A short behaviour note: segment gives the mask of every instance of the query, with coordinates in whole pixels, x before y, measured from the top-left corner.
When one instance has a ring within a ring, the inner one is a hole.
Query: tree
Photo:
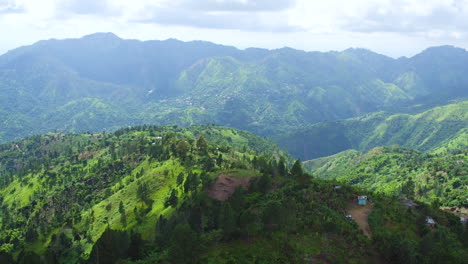
[[[215,165],[212,159],[208,156],[207,156],[201,161],[202,163],[202,167],[203,165],[204,170],[208,171],[212,171]]]
[[[184,183],[184,192],[187,193],[190,191],[191,191],[195,190],[199,183],[199,179],[197,175],[198,174],[193,173],[189,173]]]
[[[224,202],[220,212],[220,224],[219,222],[220,228],[224,230],[224,235],[229,237],[236,229],[236,222],[235,213],[231,206],[229,202]]]
[[[220,153],[217,158],[216,161],[216,165],[219,167],[221,167],[223,162],[223,158],[221,153]]]
[[[300,159],[296,160],[292,168],[291,169],[291,174],[294,178],[298,178],[303,176],[304,172],[303,171],[302,165]]]
[[[127,222],[125,209],[122,201],[120,201],[119,208],[119,213],[121,214],[120,219],[120,221],[124,227],[127,225]]]
[[[176,207],[178,202],[177,190],[173,189],[172,190],[170,196],[166,199],[165,203],[165,207],[170,207],[168,206]]]
[[[411,177],[409,177],[405,184],[402,187],[402,193],[408,198],[413,198],[414,194],[415,185],[414,182]]]
[[[186,157],[188,150],[189,152],[190,147],[188,143],[184,140],[181,140],[177,143],[176,148],[176,152],[178,155],[178,156],[183,158]]]
[[[192,230],[188,224],[180,224],[175,227],[170,241],[169,252],[169,256],[173,263],[182,263],[180,264],[189,263],[196,263],[196,257],[199,251],[199,240],[197,234]]]
[[[197,140],[196,145],[198,150],[202,153],[206,153],[208,149],[208,145],[205,139],[201,134]]]
[[[262,229],[262,225],[260,221],[259,222],[259,217],[252,211],[254,210],[246,210],[241,214],[240,219],[240,225],[242,229],[246,234],[247,235],[247,239],[250,240],[250,237],[253,236]]]
[[[127,232],[123,231],[111,230],[108,227],[95,244],[90,255],[89,263],[99,263],[101,264],[110,263],[108,264],[115,263],[120,259],[126,258],[128,255],[128,251],[130,244],[130,238]]]
[[[143,202],[147,203],[149,201],[149,197],[150,191],[147,185],[143,184],[142,185],[139,181],[137,191],[137,197],[143,201]]]
[[[177,184],[178,186],[182,184],[184,180],[185,176],[184,178],[184,174],[182,171],[177,177]]]
[[[278,172],[280,175],[281,176],[285,176],[287,174],[287,170],[285,164],[284,159],[282,156],[280,160],[278,163]]]

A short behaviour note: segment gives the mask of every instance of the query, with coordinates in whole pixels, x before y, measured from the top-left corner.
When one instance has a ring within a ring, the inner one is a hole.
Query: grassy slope
[[[29,162],[21,158],[26,149],[42,155],[42,160],[49,164],[48,175],[40,165],[20,177],[8,176],[12,181],[0,188],[0,194],[2,205],[9,210],[15,211],[30,207],[32,201],[36,204],[29,213],[34,216],[32,221],[19,214],[15,220],[34,227],[38,217],[42,221],[55,221],[57,207],[72,208],[64,211],[73,211],[72,226],[76,232],[83,234],[87,239],[74,242],[82,248],[82,256],[89,255],[93,244],[101,235],[107,227],[126,230],[132,229],[142,234],[144,239],[152,241],[157,217],[171,212],[171,208],[165,208],[164,203],[172,188],[179,192],[179,199],[183,199],[184,193],[182,186],[177,186],[176,181],[177,175],[203,171],[199,166],[189,167],[181,163],[177,156],[173,156],[167,160],[160,160],[149,157],[147,152],[138,158],[131,152],[112,161],[109,144],[116,147],[115,153],[130,151],[126,148],[135,140],[148,144],[143,148],[156,144],[161,147],[154,135],[176,135],[175,139],[179,137],[190,139],[193,143],[200,135],[204,135],[210,143],[221,148],[230,147],[219,151],[215,149],[211,150],[221,153],[227,166],[242,157],[248,159],[265,151],[279,155],[284,154],[271,143],[246,132],[221,127],[199,126],[186,129],[173,127],[159,128],[152,132],[146,131],[131,131],[118,136],[113,135],[91,134],[69,135],[54,134],[25,140],[14,144],[2,146],[0,169],[3,173],[2,177],[6,177],[8,161],[25,165]],[[52,234],[59,234],[67,230],[70,225],[54,223],[55,227],[38,235],[43,242],[26,243],[26,250],[32,250],[38,254],[43,254],[49,245]],[[124,173],[117,172],[118,176],[109,175],[104,164],[112,168],[112,162],[124,163]],[[137,195],[139,184],[148,187],[148,203],[143,202]],[[120,220],[119,205],[122,200],[128,223],[124,227]],[[81,208],[69,204],[79,197],[93,200],[84,204],[76,201]],[[98,183],[95,187],[85,186],[89,181],[96,182],[96,177],[103,177],[104,183]],[[239,175],[247,174],[254,176],[258,173],[240,170]],[[54,197],[60,200],[55,204],[45,197]],[[143,220],[138,221],[135,213],[144,215]],[[67,195],[71,195],[70,201],[63,200]],[[72,155],[77,157],[75,160],[64,155]],[[54,152],[62,153],[58,157],[54,157]],[[55,178],[51,179],[50,173],[55,173]],[[199,154],[193,153],[194,159]],[[213,173],[211,178],[218,174]]]
[[[125,243],[119,245],[119,237],[103,243],[103,235],[110,229],[137,233],[142,238],[143,248],[137,250],[139,261],[128,259],[124,263],[167,263],[184,254],[174,250],[174,233],[179,225],[190,223],[197,249],[190,263],[239,263],[255,261],[259,263],[301,263],[305,260],[321,263],[372,263],[377,254],[383,254],[388,246],[399,248],[398,240],[374,244],[363,235],[355,223],[345,218],[347,205],[360,190],[346,185],[337,192],[332,186],[337,183],[299,176],[290,172],[279,173],[280,166],[275,162],[283,153],[271,143],[246,132],[216,126],[198,126],[185,129],[171,126],[162,128],[144,127],[122,130],[109,134],[85,134],[73,135],[51,134],[0,146],[1,199],[0,258],[11,252],[21,264],[42,259],[47,262],[54,258],[60,263],[78,263],[89,257],[95,260],[95,256],[106,249],[105,244],[122,247],[113,249],[113,255],[126,251]],[[209,200],[202,190],[210,184],[202,175],[206,173],[209,180],[224,172],[237,177],[254,177],[249,191],[238,191],[225,203]],[[164,206],[173,189],[177,191],[178,203],[174,206]],[[190,175],[198,174],[201,181],[190,187],[186,187]],[[205,208],[205,230],[198,225],[199,214]],[[449,255],[454,258],[465,254],[460,245],[452,244],[459,253]],[[203,144],[197,144],[200,134],[206,138],[208,146],[205,153]],[[224,161],[213,166],[206,158],[218,159],[220,155]],[[418,244],[421,238],[416,227],[413,242]],[[442,227],[451,228],[457,224],[441,222]],[[390,239],[383,229],[379,239]],[[376,196],[375,200],[383,203],[390,200]],[[177,183],[181,171],[184,177],[182,185]],[[167,226],[158,229],[163,216]],[[190,241],[190,235],[183,235],[183,241]],[[404,208],[399,208],[396,214],[403,215]],[[404,215],[405,221],[414,221],[410,216]],[[388,213],[390,218],[396,215],[393,211]],[[393,260],[395,256],[389,255],[387,260]],[[223,215],[232,215],[224,220]]]
[[[306,166],[318,177],[326,179],[335,179],[365,188],[389,195],[413,197],[426,202],[440,201],[442,205],[451,206],[467,206],[468,170],[468,157],[466,151],[460,151],[453,154],[442,153],[438,154],[425,154],[412,150],[395,147],[379,147],[366,152],[348,151],[329,157],[306,162]],[[404,190],[410,180],[414,183],[414,187],[409,193]]]

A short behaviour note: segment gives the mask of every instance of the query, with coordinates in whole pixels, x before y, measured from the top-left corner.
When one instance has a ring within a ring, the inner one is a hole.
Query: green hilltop
[[[93,133],[71,134],[53,133],[27,138],[21,141],[0,145],[0,263],[268,263],[376,263],[462,263],[468,257],[466,231],[456,216],[420,202],[416,209],[409,209],[393,198],[333,181],[320,180],[304,172],[298,160],[292,165],[290,157],[269,141],[244,131],[209,125],[184,128],[173,126],[160,127],[148,126],[130,127],[110,133]],[[345,217],[351,210],[356,210],[356,194],[372,196],[373,203],[365,207],[369,212],[364,221],[368,227],[363,234],[363,225]],[[430,216],[438,223],[433,230],[425,224],[425,216]]]
[[[331,156],[304,162],[304,166],[311,171],[318,177],[324,179],[334,179],[393,197],[415,199],[428,203],[434,203],[441,206],[464,208],[468,207],[468,154],[467,149],[435,154],[426,154],[417,151],[396,146],[390,147],[378,147],[366,152],[350,150]]]

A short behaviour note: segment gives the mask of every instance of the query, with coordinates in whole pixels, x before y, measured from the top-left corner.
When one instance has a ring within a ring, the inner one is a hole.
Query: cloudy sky
[[[323,1],[307,0],[102,0],[0,0],[0,54],[22,45],[27,45],[43,39],[58,38],[74,38],[97,32],[113,32],[121,37],[145,40],[175,38],[182,40],[205,40],[245,48],[249,47],[278,48],[286,46],[311,51],[342,50],[351,47],[361,47],[394,57],[413,55],[430,46],[443,45],[452,45],[468,49],[468,0],[327,0]]]

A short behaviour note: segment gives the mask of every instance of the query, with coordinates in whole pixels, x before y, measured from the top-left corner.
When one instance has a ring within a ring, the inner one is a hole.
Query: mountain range
[[[172,39],[160,41],[123,40],[111,33],[98,33],[78,39],[47,40],[13,50],[0,57],[0,141],[18,140],[26,136],[54,131],[74,132],[112,130],[122,127],[146,123],[159,125],[172,124],[184,125],[213,123],[243,129],[264,136],[274,136],[292,132],[318,122],[332,121],[355,117],[368,113],[383,110],[389,111],[414,110],[414,105],[437,105],[468,96],[468,53],[463,49],[447,46],[429,48],[412,57],[395,59],[363,49],[350,49],[340,52],[308,52],[286,48],[271,50],[252,48],[243,50],[202,41],[184,42]]]
[[[451,46],[431,47],[412,57],[392,58],[363,49],[323,52],[309,52],[286,48],[272,50],[253,48],[243,50],[201,41],[184,42],[173,39],[161,41],[124,40],[111,33],[98,33],[77,39],[46,40],[10,51],[0,57],[0,263],[121,263],[128,264],[161,263],[465,263],[468,256],[468,230],[460,219],[466,219],[468,175],[468,51]]]

